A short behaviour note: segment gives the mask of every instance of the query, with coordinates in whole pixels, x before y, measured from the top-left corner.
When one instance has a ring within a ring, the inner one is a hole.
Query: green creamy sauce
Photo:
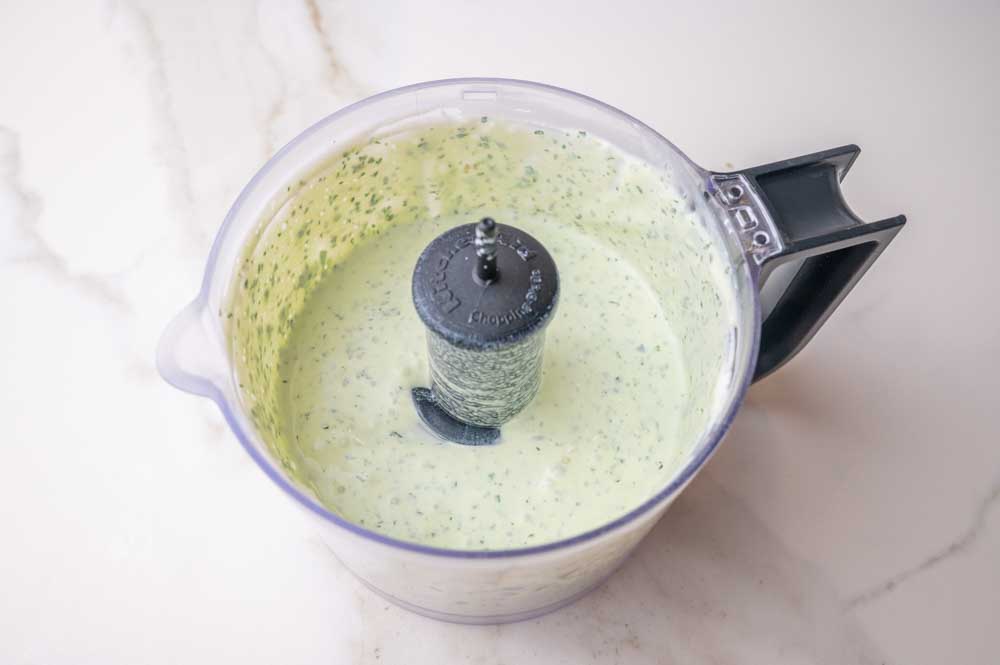
[[[247,249],[228,313],[243,398],[263,438],[291,476],[332,511],[364,527],[405,540],[458,549],[500,549],[536,545],[593,529],[635,508],[665,486],[691,454],[717,406],[718,385],[728,379],[734,312],[732,289],[722,256],[668,176],[581,132],[531,129],[484,120],[468,126],[447,124],[400,131],[337,155],[290,191]],[[473,448],[439,440],[422,425],[411,403],[410,388],[428,385],[425,332],[411,301],[411,276],[418,254],[440,232],[487,215],[534,235],[553,255],[560,273],[560,304],[546,334],[541,391],[529,406],[503,427],[500,443]]]

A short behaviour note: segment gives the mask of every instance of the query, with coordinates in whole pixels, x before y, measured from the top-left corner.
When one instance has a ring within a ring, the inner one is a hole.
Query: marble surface
[[[1000,657],[1000,319],[994,263],[1000,236],[993,196],[999,137],[1000,6],[995,3],[806,3],[502,2],[149,2],[5,2],[0,5],[0,363],[0,409],[6,425],[0,479],[0,659],[4,663],[616,663],[996,663]],[[743,167],[855,141],[865,149],[845,185],[852,207],[869,220],[906,212],[910,224],[803,354],[777,374],[754,387],[722,449],[618,574],[585,600],[540,620],[499,627],[464,627],[428,621],[386,604],[355,581],[320,544],[305,516],[273,487],[235,442],[212,403],[172,390],[154,374],[154,345],[168,318],[194,295],[214,232],[238,191],[269,155],[309,123],[362,96],[410,82],[459,75],[509,76],[549,82],[593,95],[643,118],[708,168]]]

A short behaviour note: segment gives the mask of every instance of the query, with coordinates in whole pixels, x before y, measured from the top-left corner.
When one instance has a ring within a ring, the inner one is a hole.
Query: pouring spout
[[[226,370],[218,363],[219,359],[225,357],[224,350],[217,347],[210,332],[210,313],[199,297],[187,305],[171,320],[161,337],[157,346],[156,359],[157,370],[163,379],[173,386],[183,391],[217,400],[221,394],[220,386],[224,385]]]

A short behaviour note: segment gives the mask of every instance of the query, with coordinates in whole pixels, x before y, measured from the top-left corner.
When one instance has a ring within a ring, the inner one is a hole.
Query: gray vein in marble
[[[360,96],[362,87],[353,79],[339,61],[332,45],[332,41],[329,37],[323,25],[323,16],[316,0],[305,0],[311,23],[323,51],[326,56],[330,77],[331,89],[335,91],[344,91],[349,93],[353,96]]]
[[[282,83],[282,90],[270,107],[264,121],[264,160],[268,159],[277,151],[278,145],[274,138],[276,133],[274,129],[279,119],[286,109],[284,83]]]
[[[305,11],[305,18],[319,50],[323,54],[326,84],[330,92],[350,102],[365,96],[366,88],[353,78],[341,63],[329,34],[324,26],[324,15],[316,0],[304,0],[302,7]],[[264,119],[265,158],[270,158],[280,145],[287,139],[277,128],[280,119],[289,110],[288,86],[280,58],[269,48],[264,39],[260,39],[261,48],[274,68],[279,87],[278,95],[268,110]]]
[[[257,39],[261,49],[267,58],[274,71],[279,87],[279,91],[265,116],[261,133],[264,145],[264,153],[263,157],[266,161],[271,158],[278,149],[280,142],[277,138],[276,126],[279,120],[286,110],[287,85],[284,78],[281,74],[281,67],[279,61],[267,46],[258,28]]]
[[[81,294],[120,311],[131,311],[130,305],[111,281],[93,274],[73,273],[65,258],[52,249],[39,231],[37,223],[43,208],[43,199],[21,182],[21,160],[18,135],[12,130],[0,125],[0,226],[7,223],[12,240],[4,253],[0,253],[0,265],[26,265],[41,269],[60,282],[78,290]]]
[[[161,156],[168,175],[168,192],[180,226],[187,231],[189,238],[197,241],[200,250],[203,231],[195,223],[193,190],[187,152],[175,113],[175,104],[167,72],[163,45],[147,12],[136,6],[122,2],[115,5],[116,17],[121,19],[127,26],[126,36],[135,36],[141,59],[145,60],[147,67],[136,67],[146,73],[148,87],[151,93],[150,112],[158,131],[154,148]]]
[[[884,581],[850,598],[848,602],[848,609],[855,609],[869,604],[893,592],[903,584],[928,571],[956,555],[964,552],[972,546],[981,534],[991,510],[1000,504],[1000,479],[993,484],[990,492],[978,505],[971,523],[955,540],[940,550],[929,556],[917,565],[896,574]]]
[[[653,585],[658,591],[658,600],[665,604],[679,634],[700,636],[703,643],[724,642],[719,636],[738,634],[764,648],[776,648],[775,656],[797,654],[804,662],[878,664],[886,662],[858,620],[844,615],[837,589],[821,569],[794,553],[747,505],[707,472],[683,493],[633,557],[644,574],[634,585]],[[695,654],[678,652],[676,662],[690,662]],[[822,624],[826,630],[817,633],[808,627]],[[628,565],[618,574],[628,574],[633,568]]]

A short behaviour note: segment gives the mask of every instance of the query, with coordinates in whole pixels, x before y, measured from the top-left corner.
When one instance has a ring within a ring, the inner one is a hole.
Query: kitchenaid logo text
[[[459,252],[472,243],[472,237],[465,236],[456,240],[446,253],[438,256],[436,270],[432,274],[430,282],[432,292],[431,297],[445,313],[450,313],[460,306],[461,302],[448,287],[447,280],[447,269],[452,258]]]
[[[536,257],[536,252],[524,245],[520,238],[516,237],[509,239],[505,233],[501,232],[497,236],[497,243],[502,246],[508,247],[514,250],[522,261],[528,261]]]
[[[474,242],[472,236],[464,236],[455,240],[445,253],[438,255],[434,271],[430,280],[432,300],[446,313],[451,313],[461,305],[461,301],[447,285],[447,271],[453,257]],[[532,306],[541,287],[541,272],[536,269],[531,272],[531,282],[524,301],[519,307],[500,314],[487,314],[475,309],[469,316],[468,323],[477,323],[498,326],[506,324],[532,313]],[[526,262],[535,258],[537,253],[525,245],[518,236],[511,238],[502,232],[497,234],[497,244],[512,249],[522,261]]]

